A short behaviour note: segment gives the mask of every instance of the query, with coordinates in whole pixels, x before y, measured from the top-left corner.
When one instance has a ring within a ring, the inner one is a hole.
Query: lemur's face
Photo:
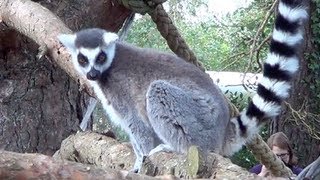
[[[63,34],[58,36],[60,41],[69,51],[72,56],[72,60],[75,67],[80,74],[86,76],[90,80],[94,81],[99,79],[102,73],[109,68],[112,62],[115,52],[115,42],[118,38],[117,34],[107,32],[101,29],[88,29],[77,32],[76,34],[72,35]]]

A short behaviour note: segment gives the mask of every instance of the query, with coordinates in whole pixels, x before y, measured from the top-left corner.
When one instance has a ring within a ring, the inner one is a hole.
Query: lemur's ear
[[[118,39],[119,38],[117,34],[109,32],[105,32],[103,35],[103,39],[106,46],[110,44],[111,43],[112,43]]]
[[[68,50],[75,51],[76,47],[75,46],[76,35],[74,34],[59,34],[57,37],[59,40]]]

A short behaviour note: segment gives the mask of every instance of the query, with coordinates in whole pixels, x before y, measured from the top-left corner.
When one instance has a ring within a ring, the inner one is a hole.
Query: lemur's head
[[[118,38],[117,34],[108,32],[104,30],[96,28],[82,30],[74,34],[62,34],[58,36],[59,41],[67,48],[72,57],[73,63],[77,71],[81,74],[86,76],[90,80],[98,80],[103,72],[110,67],[115,54],[115,42]]]

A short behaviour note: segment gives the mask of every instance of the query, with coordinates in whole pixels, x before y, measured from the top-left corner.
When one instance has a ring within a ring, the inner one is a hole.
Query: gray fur
[[[210,77],[193,65],[188,63],[174,55],[138,48],[122,43],[117,43],[115,57],[111,66],[103,75],[99,84],[107,98],[118,112],[123,116],[127,126],[139,127],[131,130],[136,139],[140,139],[142,143],[149,141],[147,144],[151,143],[150,139],[146,138],[151,135],[145,132],[148,128],[156,133],[163,143],[168,144],[174,148],[177,152],[186,152],[187,147],[191,145],[198,145],[205,149],[220,152],[225,135],[215,128],[225,129],[229,120],[229,114],[226,102],[219,88],[215,85]],[[143,152],[144,155],[148,154],[149,149]],[[138,122],[143,122],[140,126]]]
[[[122,43],[117,43],[115,57],[111,66],[102,76],[102,78],[98,83],[107,98],[118,112],[122,114],[124,126],[129,126],[132,142],[138,153],[138,158],[149,154],[149,152],[159,144],[158,138],[160,138],[163,144],[168,145],[178,152],[185,153],[188,147],[192,145],[197,145],[206,150],[210,151],[221,152],[225,133],[218,130],[225,129],[229,121],[229,114],[227,105],[220,89],[215,85],[210,77],[193,65],[188,63],[174,55],[138,48]]]
[[[88,29],[80,31],[77,33],[77,37],[75,42],[75,46],[78,48],[82,47],[87,48],[94,48],[105,45],[104,44],[103,35],[105,32],[104,30],[96,28],[91,28],[93,29]]]
[[[220,116],[228,117],[227,112],[221,113],[222,109],[218,110],[219,105],[216,100],[213,99],[212,96],[200,89],[181,88],[175,83],[169,83],[163,80],[158,80],[151,83],[147,96],[147,113],[151,124],[160,138],[164,141],[165,144],[169,144],[174,149],[179,152],[185,153],[188,147],[195,145],[207,150],[211,150],[219,153],[223,142],[223,137],[221,134],[215,127],[225,127],[228,120],[222,121],[214,121],[218,119],[224,119]]]
[[[156,152],[160,150],[171,150],[183,153],[192,145],[198,145],[204,150],[217,152],[221,153],[225,138],[225,130],[229,122],[229,112],[227,104],[221,91],[213,82],[210,76],[193,65],[188,63],[175,55],[156,51],[149,49],[138,48],[128,44],[114,41],[115,42],[108,42],[108,47],[100,47],[101,42],[94,44],[90,44],[90,49],[99,48],[107,53],[108,57],[113,57],[114,45],[115,49],[114,57],[111,61],[111,66],[104,66],[104,69],[99,69],[102,73],[101,78],[96,81],[92,84],[106,111],[120,118],[111,118],[114,123],[118,124],[128,133],[137,157],[134,169],[139,169],[141,165],[143,157],[147,155],[151,152]],[[73,46],[68,37],[69,36],[60,36],[60,40],[70,51],[72,55],[74,64],[77,70],[85,76],[90,68],[85,69],[77,64],[76,53],[78,47],[88,47],[82,37],[83,33],[77,34],[75,42],[79,43]],[[100,41],[102,37],[92,36]],[[96,32],[98,31],[81,31],[83,32]],[[89,59],[90,62],[94,62],[94,59]],[[102,36],[100,32],[97,34]]]

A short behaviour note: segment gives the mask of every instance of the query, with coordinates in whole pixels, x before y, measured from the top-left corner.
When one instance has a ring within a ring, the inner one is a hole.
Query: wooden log
[[[63,160],[57,160],[51,157],[40,154],[36,154],[26,153],[25,154],[6,151],[0,151],[0,179],[22,180],[29,179],[42,179],[49,180],[53,179],[66,180],[95,180],[116,179],[123,180],[121,179],[152,180],[157,179],[164,180],[168,180],[179,179],[172,176],[164,176],[152,177],[144,175],[121,170],[117,170],[108,168],[100,168],[95,166],[84,164]]]
[[[259,177],[250,173],[245,169],[233,164],[229,159],[214,153],[204,153],[196,147],[190,147],[188,154],[180,154],[165,152],[160,152],[146,158],[140,173],[150,176],[172,175],[181,178],[196,178],[239,179],[255,179]],[[103,168],[110,168],[129,171],[133,167],[135,156],[131,146],[128,142],[121,143],[113,138],[91,132],[78,132],[78,133],[70,136],[62,142],[60,150],[55,153],[54,158],[59,159],[63,159],[94,165]]]

